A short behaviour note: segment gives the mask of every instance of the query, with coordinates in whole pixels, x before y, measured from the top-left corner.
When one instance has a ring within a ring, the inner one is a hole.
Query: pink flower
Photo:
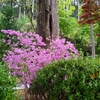
[[[74,45],[70,42],[69,41],[65,42],[65,39],[60,37],[61,36],[57,36],[57,38],[51,42],[49,47],[50,48],[46,49],[42,47],[47,45],[42,41],[42,37],[35,33],[26,33],[28,32],[20,33],[19,31],[11,30],[2,30],[2,32],[8,35],[9,35],[9,40],[7,41],[2,40],[5,42],[6,42],[11,46],[11,50],[8,50],[6,55],[4,56],[3,60],[8,63],[8,68],[12,70],[12,75],[16,76],[20,78],[21,82],[30,84],[32,79],[33,80],[36,76],[36,73],[48,64],[49,64],[54,61],[57,61],[63,59],[68,59],[72,57],[77,57],[78,53],[78,52]],[[16,36],[16,40],[15,42],[15,37],[13,36]],[[46,40],[50,40],[50,38],[49,38]]]
[[[4,39],[2,39],[2,42],[5,43],[7,41]]]

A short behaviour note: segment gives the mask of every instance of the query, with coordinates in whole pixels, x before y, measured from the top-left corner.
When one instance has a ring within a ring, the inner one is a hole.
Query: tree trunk
[[[91,47],[92,51],[92,57],[95,58],[95,51],[94,38],[93,30],[93,26],[94,25],[90,24],[90,28],[91,40],[91,45],[92,49]]]
[[[21,7],[19,7],[19,21],[21,18]]]
[[[43,37],[43,41],[46,43],[47,43],[46,38],[49,37],[52,39],[56,39],[55,38],[58,34],[58,11],[57,13],[58,9],[57,11],[58,5],[58,4],[57,0],[38,0],[38,8],[37,23],[37,33]]]

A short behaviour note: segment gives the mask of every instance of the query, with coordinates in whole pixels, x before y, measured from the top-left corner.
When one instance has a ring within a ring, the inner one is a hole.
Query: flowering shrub
[[[41,69],[48,64],[49,64],[54,61],[57,61],[61,59],[69,59],[71,57],[77,57],[78,53],[78,52],[74,46],[73,44],[58,36],[55,40],[52,40],[52,42],[50,42],[49,48],[46,49],[45,47],[48,46],[43,42],[42,41],[42,37],[35,33],[26,33],[28,32],[20,33],[19,31],[9,30],[2,30],[3,33],[7,35],[9,39],[7,40],[3,40],[3,42],[7,42],[7,44],[11,46],[12,50],[7,51],[7,55],[4,55],[4,56],[3,60],[8,63],[8,68],[12,70],[12,72],[11,74],[19,77],[24,84],[30,84],[32,79],[34,79],[36,76],[36,72]],[[50,41],[49,37],[48,39],[47,37],[47,41]]]

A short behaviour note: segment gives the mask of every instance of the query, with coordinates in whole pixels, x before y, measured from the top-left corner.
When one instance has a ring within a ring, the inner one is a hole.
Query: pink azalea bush
[[[36,72],[38,71],[48,64],[49,64],[54,61],[57,61],[61,59],[68,59],[72,57],[76,58],[78,56],[78,52],[75,47],[71,42],[67,41],[59,36],[57,36],[57,38],[51,42],[49,48],[45,49],[46,45],[43,41],[42,43],[42,37],[35,33],[26,33],[28,32],[20,33],[19,31],[9,30],[2,30],[3,33],[7,35],[8,39],[9,40],[4,40],[3,38],[3,42],[7,42],[8,43],[6,44],[11,46],[11,50],[6,51],[7,53],[8,54],[4,55],[4,59],[3,57],[4,62],[8,63],[9,70],[10,68],[11,70],[11,74],[16,76],[20,78],[21,82],[23,82],[25,84],[30,84],[32,79],[34,79],[36,76]],[[49,41],[51,40],[47,38],[48,42]]]

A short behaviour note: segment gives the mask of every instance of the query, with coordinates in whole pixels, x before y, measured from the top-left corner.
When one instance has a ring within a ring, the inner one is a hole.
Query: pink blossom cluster
[[[2,30],[3,33],[7,35],[9,39],[7,41],[5,40],[3,38],[3,42],[7,42],[7,44],[11,46],[11,50],[8,50],[6,55],[4,55],[4,59],[3,57],[4,62],[8,63],[8,66],[10,70],[11,68],[12,75],[18,76],[24,84],[28,83],[29,84],[31,83],[31,79],[32,81],[36,76],[36,72],[38,71],[48,64],[49,64],[54,61],[57,61],[63,59],[68,59],[72,57],[74,57],[74,58],[78,56],[78,52],[75,47],[71,42],[67,41],[59,36],[54,40],[51,41],[49,46],[48,48],[44,48],[46,47],[46,44],[43,42],[42,37],[35,33],[26,33],[28,32],[20,33],[19,31],[11,30]],[[46,39],[49,41],[50,41],[50,39]]]

